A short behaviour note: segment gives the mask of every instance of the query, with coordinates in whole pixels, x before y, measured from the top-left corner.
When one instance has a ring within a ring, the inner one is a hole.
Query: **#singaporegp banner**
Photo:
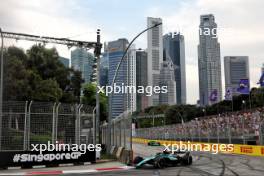
[[[0,154],[0,168],[13,167],[17,166],[26,167],[31,167],[37,165],[54,165],[71,163],[90,162],[95,162],[96,160],[95,151],[89,151],[87,150],[84,154],[80,151],[46,151],[39,153],[41,152],[33,151],[1,151]]]

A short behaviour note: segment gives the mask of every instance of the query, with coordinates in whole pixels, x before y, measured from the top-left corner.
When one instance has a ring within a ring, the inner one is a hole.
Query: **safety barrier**
[[[250,156],[264,156],[264,146],[246,145],[233,144],[234,146],[232,151],[231,152],[227,151],[219,151],[220,153],[231,154],[249,155]],[[162,140],[154,140],[158,142],[159,142],[163,145],[166,144],[164,145],[180,144],[180,141],[176,141]],[[150,139],[138,138],[133,138],[132,141],[136,143],[147,144]],[[201,144],[202,146],[205,144],[209,144],[213,149],[212,145],[216,143],[208,143],[190,142],[182,142],[182,144]],[[221,145],[220,142],[219,145]]]
[[[117,160],[121,162],[126,164],[130,164],[132,163],[133,155],[133,151],[131,150],[125,149],[124,147],[120,147],[112,146],[110,152],[111,155],[115,156]]]

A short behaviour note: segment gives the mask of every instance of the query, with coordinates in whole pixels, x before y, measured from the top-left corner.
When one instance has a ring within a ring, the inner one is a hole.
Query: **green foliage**
[[[34,45],[25,53],[22,49],[14,47],[10,47],[5,51],[4,56],[4,100],[25,100],[48,101],[57,101],[69,103],[79,102],[80,98],[80,91],[81,85],[83,81],[81,77],[81,73],[72,69],[66,67],[59,61],[59,57],[57,52],[55,48],[48,49],[43,45]]]
[[[59,100],[62,96],[62,91],[59,86],[59,84],[55,81],[57,80],[52,79],[48,79],[46,80],[41,80],[36,86],[36,91],[34,91],[33,95],[33,99],[41,101],[51,101],[55,102],[59,101]]]
[[[96,84],[91,83],[89,84],[85,84],[83,87],[83,92],[82,103],[87,104],[94,107],[96,106]],[[105,94],[101,93],[100,94],[100,120],[103,121],[107,119],[108,118],[106,118],[108,114],[107,115],[108,100]]]

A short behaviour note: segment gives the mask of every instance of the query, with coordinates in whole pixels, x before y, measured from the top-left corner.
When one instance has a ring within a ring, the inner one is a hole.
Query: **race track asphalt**
[[[90,174],[92,175],[115,176],[188,176],[193,175],[202,176],[206,175],[215,176],[223,176],[227,175],[234,176],[264,176],[264,158],[260,157],[255,157],[240,155],[216,154],[193,152],[194,163],[190,166],[183,166],[171,167],[163,169],[155,169],[152,167],[147,167],[140,169],[133,169],[121,171],[103,172]],[[145,157],[162,151],[162,147],[149,146],[141,144],[133,144],[134,156],[140,156]],[[85,175],[90,175],[86,173]],[[77,175],[82,175],[81,173]]]

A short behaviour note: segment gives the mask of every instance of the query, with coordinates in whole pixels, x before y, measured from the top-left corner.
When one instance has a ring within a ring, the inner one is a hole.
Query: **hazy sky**
[[[163,33],[179,31],[185,36],[185,45],[187,84],[187,103],[195,103],[199,96],[198,73],[198,60],[197,53],[199,18],[201,14],[206,14],[211,13],[215,15],[216,22],[219,28],[218,33],[221,51],[223,90],[224,86],[223,57],[231,55],[245,55],[249,56],[251,85],[255,87],[260,75],[260,68],[264,60],[264,15],[263,10],[264,4],[264,0],[164,0],[160,1],[156,0],[142,0],[138,1],[132,0],[44,0],[2,0],[0,7],[0,26],[3,31],[8,31],[58,37],[70,37],[71,39],[86,40],[96,40],[96,28],[102,29],[102,41],[108,41],[115,40],[119,38],[126,38],[130,40],[139,32],[146,28],[146,17],[150,16],[155,17],[159,17],[163,19]],[[6,41],[6,43],[22,47],[26,49],[33,44],[32,42],[18,41]],[[63,46],[56,46],[61,56],[70,57],[70,50]],[[139,38],[136,42],[136,48],[146,48],[146,35]],[[47,45],[51,47],[55,45]]]

